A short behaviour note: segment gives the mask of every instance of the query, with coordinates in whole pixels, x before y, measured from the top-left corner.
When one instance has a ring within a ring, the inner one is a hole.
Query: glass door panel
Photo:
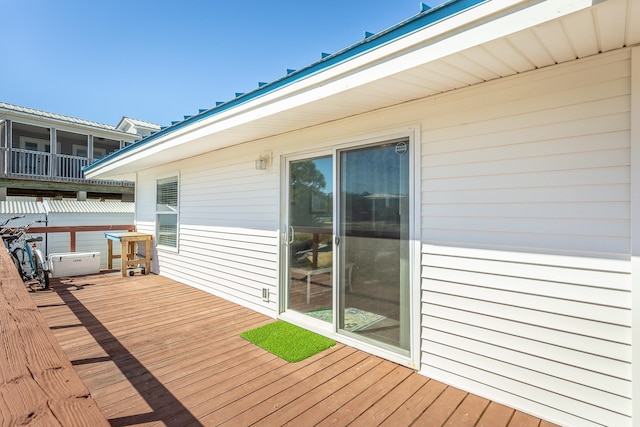
[[[289,162],[287,251],[288,271],[288,295],[287,308],[292,310],[310,315],[324,321],[333,323],[333,156],[327,156],[311,159],[297,160]]]
[[[339,152],[339,211],[338,258],[340,267],[338,277],[338,329],[341,333],[356,334],[359,339],[405,354],[409,351],[409,236],[410,219],[409,198],[409,165],[408,140],[399,140],[382,144]]]

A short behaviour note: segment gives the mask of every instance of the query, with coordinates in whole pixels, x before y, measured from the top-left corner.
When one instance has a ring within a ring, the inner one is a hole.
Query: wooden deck
[[[112,426],[207,426],[220,425],[237,426],[254,425],[277,426],[342,425],[365,426],[382,425],[395,426],[551,426],[546,422],[420,375],[409,369],[341,344],[299,363],[290,364],[251,344],[238,336],[240,332],[268,323],[273,319],[206,293],[156,275],[123,277],[118,272],[53,281],[54,291],[33,293],[32,297],[61,346],[95,401]]]

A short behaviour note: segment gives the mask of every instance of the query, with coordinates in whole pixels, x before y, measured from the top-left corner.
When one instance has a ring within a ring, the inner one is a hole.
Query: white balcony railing
[[[13,148],[9,149],[2,147],[0,150],[0,176],[41,180],[45,180],[69,182],[81,182],[114,185],[133,186],[133,183],[128,182],[105,180],[85,180],[82,169],[90,163],[88,158],[70,155],[54,154],[43,152]]]
[[[10,164],[11,168],[11,173],[15,175],[40,176],[50,176],[50,158],[51,154],[49,153],[39,152],[30,150],[12,149],[10,152],[11,156],[11,160]]]
[[[82,168],[89,164],[88,158],[66,155],[56,155],[56,159],[57,167],[55,172],[55,176],[61,178],[82,179],[84,178]]]

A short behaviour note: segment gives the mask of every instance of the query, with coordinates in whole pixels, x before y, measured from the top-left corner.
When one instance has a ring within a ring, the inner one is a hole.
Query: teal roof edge
[[[124,155],[131,150],[160,138],[175,131],[267,94],[343,62],[435,23],[490,0],[452,0],[429,9],[425,9],[416,15],[374,35],[364,39],[338,52],[323,57],[318,61],[288,74],[281,78],[269,83],[261,84],[252,91],[240,94],[236,97],[226,102],[220,103],[209,109],[201,110],[198,114],[191,116],[185,116],[184,120],[175,122],[159,131],[133,144],[124,147],[110,154],[87,166],[83,167],[83,171],[89,171],[114,158]]]

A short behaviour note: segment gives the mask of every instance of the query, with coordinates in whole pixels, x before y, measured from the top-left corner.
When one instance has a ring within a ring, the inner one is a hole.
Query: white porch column
[[[630,211],[631,225],[631,260],[632,282],[632,389],[632,426],[640,427],[640,47],[634,47],[631,52],[631,109],[630,114],[631,180],[630,191],[631,207]]]
[[[5,170],[8,177],[12,172],[12,159],[13,141],[12,120],[6,120],[6,145],[7,149],[6,152],[5,165],[6,169]]]
[[[88,142],[87,157],[90,164],[93,161],[94,157],[94,136],[92,135],[88,135]]]
[[[0,153],[1,151],[0,160],[0,176],[7,176],[8,172],[6,166],[7,162],[7,158],[9,154],[8,143],[7,126],[7,120],[0,120]]]
[[[50,162],[49,175],[52,177],[56,177],[58,172],[57,151],[57,133],[56,128],[50,127],[50,147],[49,151],[50,155]]]

